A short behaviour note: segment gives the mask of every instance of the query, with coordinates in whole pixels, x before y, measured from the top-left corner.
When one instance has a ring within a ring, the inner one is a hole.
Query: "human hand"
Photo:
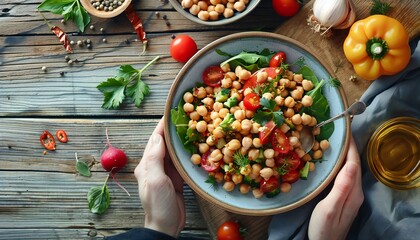
[[[309,225],[308,233],[309,239],[313,240],[320,239],[326,240],[331,239],[345,239],[353,221],[357,214],[360,207],[363,202],[364,198],[361,181],[361,168],[359,155],[353,138],[351,138],[350,145],[346,158],[346,162],[336,177],[334,184],[329,194],[321,201],[316,206],[312,213]]]
[[[135,176],[137,179],[139,187],[139,194],[145,214],[145,223],[144,227],[165,233],[176,238],[184,227],[185,223],[185,209],[183,195],[183,181],[173,165],[167,152],[163,136],[163,119],[161,119],[151,136],[146,147],[142,158],[135,170]]]

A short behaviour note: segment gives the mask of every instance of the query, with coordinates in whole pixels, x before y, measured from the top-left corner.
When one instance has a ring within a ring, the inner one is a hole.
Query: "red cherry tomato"
[[[57,130],[56,132],[56,136],[59,141],[63,143],[67,143],[68,141],[67,133],[63,130]]]
[[[269,65],[271,67],[278,67],[282,64],[280,63],[285,63],[286,61],[286,54],[283,52],[279,52],[273,56],[270,60]]]
[[[241,232],[243,231],[239,223],[234,221],[225,221],[218,229],[217,234],[218,240],[243,240],[244,238]]]
[[[201,162],[201,166],[205,171],[209,172],[213,172],[217,170],[219,168],[220,164],[219,162],[213,162],[208,160],[209,157],[211,153],[214,149],[215,148],[212,148],[207,151],[207,152],[202,155]]]
[[[296,170],[290,170],[289,172],[284,175],[281,176],[282,183],[283,182],[292,183],[296,182],[299,178],[299,172]]]
[[[197,51],[197,46],[195,42],[190,36],[186,35],[178,35],[178,36],[174,38],[170,46],[170,53],[173,58],[177,61],[183,63],[187,62]]]
[[[215,87],[219,86],[221,82],[221,81],[224,77],[224,73],[222,69],[218,66],[211,66],[207,68],[206,68],[202,75],[203,82],[208,86]]]
[[[258,109],[260,106],[260,98],[258,95],[258,94],[252,92],[248,94],[244,97],[243,103],[246,110],[254,111]]]
[[[297,1],[298,0],[272,0],[272,5],[275,12],[279,15],[283,17],[290,17],[294,15],[299,11],[300,5]]]
[[[289,151],[288,153],[284,154],[280,154],[276,159],[276,163],[278,167],[282,167],[283,169],[288,171],[291,170],[295,170],[299,168],[301,163],[301,160],[298,155],[295,151]]]
[[[267,72],[268,76],[274,79],[280,73],[278,70],[278,68],[269,67],[258,70],[251,75],[251,76],[246,82],[243,87],[244,91],[246,88],[250,88],[252,89],[256,87],[258,85],[257,80],[257,76],[258,72],[263,71]]]
[[[265,144],[269,142],[271,135],[272,132],[276,126],[274,122],[273,121],[269,121],[264,125],[263,130],[259,132],[259,137],[261,141],[262,144]]]
[[[279,188],[279,182],[277,178],[273,176],[266,180],[263,178],[260,183],[260,189],[265,193],[269,193],[274,191]]]
[[[289,152],[290,148],[290,144],[288,139],[286,135],[282,132],[280,128],[276,128],[272,134],[272,146],[275,151],[281,154],[284,154]]]

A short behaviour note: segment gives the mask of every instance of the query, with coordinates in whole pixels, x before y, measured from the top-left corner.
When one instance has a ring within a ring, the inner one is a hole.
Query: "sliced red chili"
[[[59,141],[63,143],[69,142],[68,141],[67,133],[63,130],[57,130],[56,132],[56,136]]]
[[[142,22],[140,18],[137,14],[133,4],[131,3],[127,8],[125,11],[126,15],[133,27],[136,33],[143,45],[143,53],[146,50],[148,41],[146,32],[145,31]]]
[[[40,140],[41,144],[43,145],[45,149],[54,151],[56,143],[54,138],[52,134],[49,132],[45,130],[43,133],[42,135],[41,133]]]

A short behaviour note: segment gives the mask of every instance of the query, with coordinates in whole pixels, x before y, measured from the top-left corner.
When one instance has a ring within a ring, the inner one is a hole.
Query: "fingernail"
[[[155,133],[155,134],[152,135],[152,143],[155,144],[159,144],[161,140],[161,136],[160,135]]]

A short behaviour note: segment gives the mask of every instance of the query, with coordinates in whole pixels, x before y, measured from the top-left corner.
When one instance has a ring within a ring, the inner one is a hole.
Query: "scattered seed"
[[[83,42],[80,40],[78,40],[77,43],[78,46],[81,47],[83,46]]]
[[[90,41],[92,40],[88,39],[87,38],[86,43],[90,44],[92,42]]]
[[[156,10],[155,14],[158,18],[159,17],[160,13],[157,11]]]
[[[90,29],[93,30],[95,28],[94,25],[90,25]]]
[[[62,18],[61,23],[65,24],[67,22],[63,19]]]
[[[163,15],[163,19],[166,20],[167,20],[167,15],[165,15],[167,14]]]
[[[45,72],[47,71],[47,67],[46,66],[42,66],[41,70]]]
[[[92,49],[92,45],[91,44],[87,44],[87,48],[90,49]]]
[[[126,39],[125,42],[126,44],[130,44],[130,40],[128,39]]]
[[[72,39],[70,42],[71,45],[74,45],[75,43]]]
[[[43,152],[43,155],[46,155],[47,153],[47,151],[45,149]]]
[[[103,43],[106,43],[107,41],[106,37],[105,39],[104,37],[102,40]]]
[[[62,71],[60,73],[61,76],[64,76],[65,73]]]
[[[171,39],[175,39],[176,37],[173,33],[171,36]]]
[[[101,27],[100,30],[102,32],[106,31],[105,30],[105,29]]]
[[[71,60],[70,59],[70,58],[67,54],[64,59],[67,61]]]
[[[67,64],[68,62],[68,65],[72,65],[73,64],[73,60],[69,59],[71,60],[68,60]]]
[[[74,59],[73,62],[75,63],[79,62],[78,59]]]

